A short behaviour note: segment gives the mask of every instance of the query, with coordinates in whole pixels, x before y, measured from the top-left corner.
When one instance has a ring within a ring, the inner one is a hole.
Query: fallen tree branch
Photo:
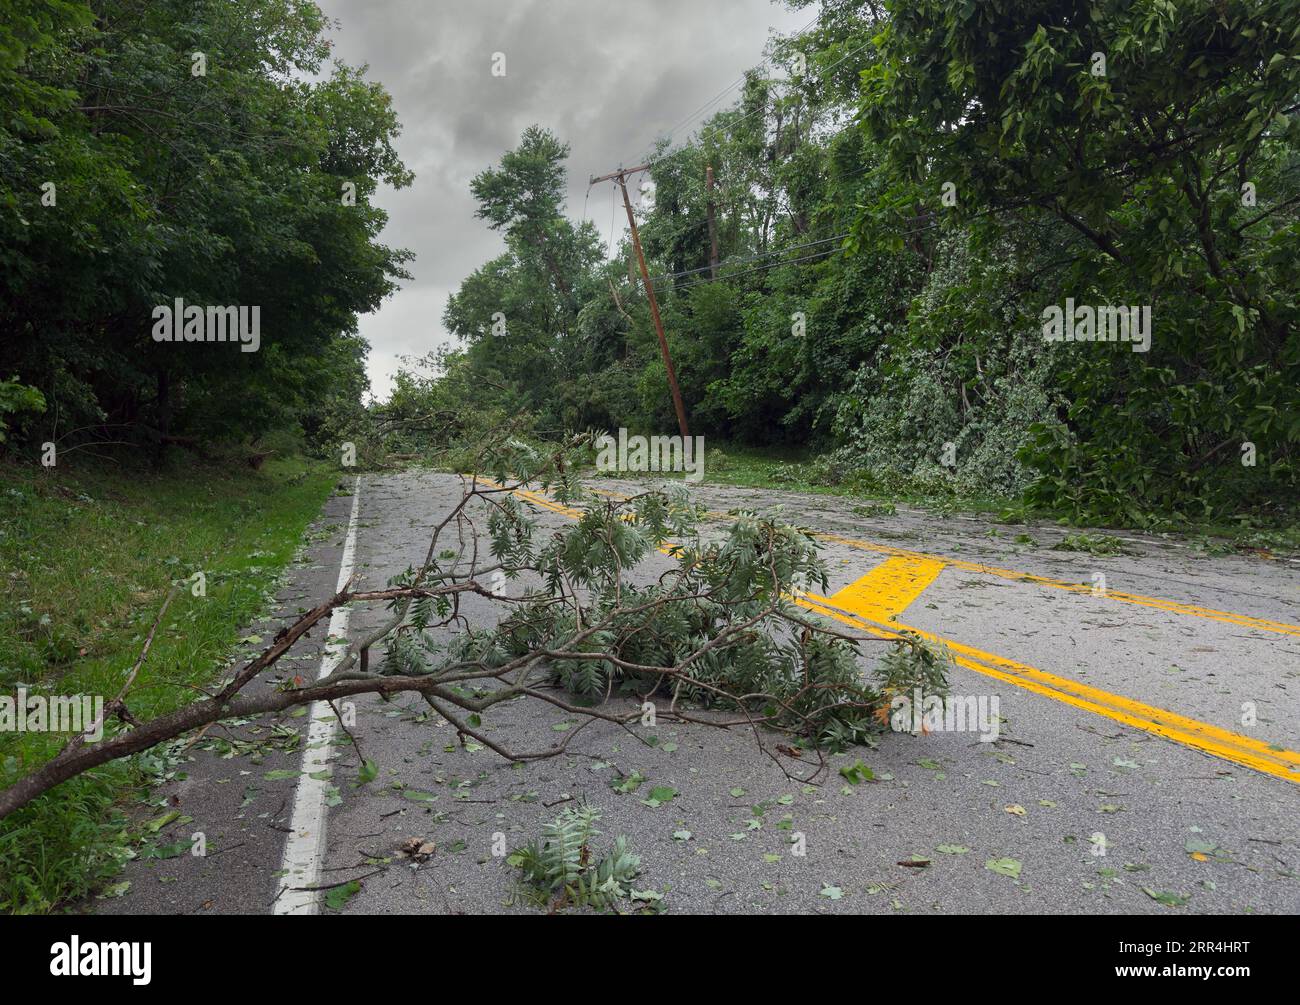
[[[822,730],[834,721],[854,736],[877,714],[884,696],[863,686],[854,660],[859,639],[791,612],[788,600],[798,576],[825,589],[825,574],[811,537],[743,514],[725,541],[705,544],[697,536],[670,550],[679,566],[646,587],[627,580],[642,558],[666,542],[669,525],[683,529],[693,508],[655,492],[618,502],[589,500],[581,521],[538,541],[533,518],[513,492],[574,467],[561,451],[541,457],[512,441],[491,480],[464,479],[461,499],[435,527],[422,562],[381,589],[355,589],[353,582],[297,618],[216,692],[145,722],[135,721],[126,704],[176,590],[168,595],[118,695],[105,707],[97,726],[115,715],[121,728],[96,744],[74,736],[55,756],[0,792],[0,819],[78,774],[223,721],[256,717],[321,702],[361,695],[416,694],[458,731],[512,762],[557,757],[589,725],[602,721],[634,734],[641,711],[610,707],[616,682],[635,685],[643,700],[663,689],[672,697],[657,718],[723,729],[744,725],[789,778],[797,778],[762,742],[765,729],[817,747]],[[333,673],[305,686],[246,693],[247,687],[291,651],[315,626],[343,604],[382,604],[392,612],[379,627],[352,641]],[[585,720],[547,750],[518,750],[481,729],[477,718],[498,704],[519,699],[539,701]],[[466,593],[506,606],[508,613],[494,628],[473,628],[459,609]],[[538,576],[546,586],[516,597],[482,583],[485,573]],[[493,560],[481,566],[473,505],[485,507]],[[607,701],[603,707],[568,701],[554,685],[579,686]],[[892,680],[885,691],[943,684],[930,662],[930,676]],[[435,662],[431,631],[447,632],[452,642]],[[458,540],[454,551],[438,550],[442,534],[454,525]],[[682,698],[728,713],[696,714],[683,706]],[[368,650],[383,643],[383,662],[373,666]],[[575,490],[560,477],[557,483],[567,503]],[[826,769],[820,749],[812,777]]]

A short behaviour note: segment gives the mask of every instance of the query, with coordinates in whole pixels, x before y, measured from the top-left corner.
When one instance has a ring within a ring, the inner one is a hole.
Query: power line
[[[671,143],[674,135],[685,126],[718,104],[726,95],[749,79],[750,71],[741,77],[690,113],[662,135]],[[730,265],[744,264],[772,256],[819,246],[843,239],[850,235],[846,233],[802,244],[789,246],[731,261]],[[798,264],[827,257],[840,249],[832,248],[807,256],[767,263],[758,267],[718,278],[736,278],[779,265]],[[668,280],[711,271],[713,265],[647,277],[648,282]],[[868,41],[844,54],[821,72],[826,75],[872,44]],[[741,117],[733,126],[741,124],[761,112],[766,113],[767,107],[766,102]],[[800,37],[820,19],[815,17],[789,37]],[[713,282],[714,278],[675,285],[675,289],[684,289],[702,282]],[[840,176],[847,179],[871,169],[874,165]],[[772,57],[764,57],[756,68],[766,68],[772,63]],[[613,245],[613,210],[612,206],[610,247]],[[648,154],[644,159],[649,163],[651,158]]]
[[[689,114],[670,129],[661,134],[671,141],[672,137],[687,124],[723,99],[728,93],[745,81],[747,76],[743,76],[725,88],[716,96]]]
[[[614,240],[614,233],[616,209],[615,192],[611,185],[611,212],[610,237],[608,246],[612,254],[615,249]]]
[[[869,41],[846,53],[829,66],[824,69],[823,73],[828,74],[847,60],[867,48],[872,43]],[[683,123],[689,121],[709,106],[716,103],[726,93],[745,80],[746,76],[742,76],[738,81],[725,90],[719,95],[703,106],[684,120]],[[760,112],[766,113],[767,108],[766,103],[764,103],[744,115],[736,122],[732,124],[732,129],[742,124]],[[710,267],[706,267],[699,269],[686,271],[653,277],[655,279],[670,279],[696,272],[706,271]],[[847,175],[841,176],[841,180],[851,177],[864,172],[872,167],[872,164],[867,167],[851,173]],[[816,23],[817,19],[815,18],[794,34],[799,35],[803,34],[812,24]],[[681,124],[680,124],[667,134],[670,142],[672,138],[672,133],[679,129]],[[650,153],[643,159],[649,164],[653,164]],[[764,59],[758,66],[767,66],[768,60]],[[659,159],[663,158],[670,155],[671,151],[666,151]],[[795,247],[781,250],[797,250],[803,245]],[[834,240],[838,238],[830,238],[829,240]],[[754,260],[753,257],[747,260]]]
[[[817,259],[828,257],[843,249],[831,248],[805,256],[799,258],[766,263],[757,267],[728,275],[719,276],[717,281],[726,281],[778,266],[798,264]],[[700,279],[678,285],[673,288],[679,290],[686,289],[700,284],[716,282],[711,279]]]
[[[820,245],[848,237],[850,233],[846,232],[803,244],[793,245],[736,259],[728,259],[723,265],[734,265],[743,264],[773,255]],[[651,276],[652,281],[670,280],[711,270],[712,266],[704,266],[696,268]],[[841,181],[855,177],[879,166],[875,164],[870,164],[856,170],[839,175],[837,179]],[[611,192],[611,231],[610,246],[613,247],[614,207],[614,198]]]
[[[716,104],[731,91],[745,82],[749,74],[747,72],[725,88],[714,97],[689,114],[664,134],[670,140],[681,128]],[[792,34],[796,36],[801,35],[814,25],[819,19],[815,17]],[[758,63],[758,67],[767,67],[771,59],[766,57]]]
[[[849,235],[845,233],[803,244],[788,246],[759,253],[739,259],[730,259],[722,263],[723,266],[744,264],[774,255],[816,246],[843,239]],[[712,266],[703,267],[658,275],[651,278],[655,281],[673,279],[711,270]]]
[[[747,72],[725,88],[714,97],[689,114],[670,129],[661,135],[671,143],[674,135],[686,125],[722,100],[727,94],[742,84],[748,79],[749,73]],[[817,23],[820,17],[815,17],[806,24],[794,32],[792,36],[800,36]],[[770,64],[770,57],[764,57],[754,69],[766,67]],[[648,153],[642,160],[649,160]]]
[[[846,54],[830,66],[825,69],[824,73],[828,73],[837,67],[847,59],[868,47],[872,43],[868,42]],[[766,106],[762,105],[748,112],[734,124],[738,125],[745,122],[759,112],[766,112]]]
[[[821,72],[828,74],[848,59],[869,47],[872,43],[869,41],[845,54]],[[731,126],[734,127],[744,123],[760,112],[766,112],[766,105],[764,104],[752,110],[744,115]],[[673,151],[666,151],[659,159],[668,156]],[[668,138],[671,143],[672,133],[668,133]],[[645,159],[650,160],[650,154],[646,153]],[[800,34],[809,26],[804,26],[806,27],[796,34]],[[766,61],[763,62],[760,66],[766,65]],[[742,81],[746,78],[741,78]],[[732,87],[737,86],[733,84]]]
[[[673,286],[674,290],[686,289],[699,284],[733,279],[783,265],[793,265],[815,260],[827,258],[844,249],[841,248],[830,248],[819,252],[793,259],[769,262],[751,269],[718,277],[718,280],[708,279],[701,279]],[[901,232],[897,236],[906,237],[921,233],[938,229],[939,224],[929,224],[910,230]],[[781,251],[796,249],[788,248]]]
[[[671,143],[674,135],[686,125],[716,105],[730,92],[750,78],[748,71],[730,85],[687,115],[663,135]],[[807,244],[794,246],[742,259],[737,264],[756,260],[770,254],[780,254],[841,239],[846,235],[838,236]],[[843,55],[822,72],[829,73],[848,59],[867,48],[872,43],[868,42]],[[712,266],[656,276],[652,280],[673,279],[709,270]],[[819,17],[815,17],[788,37],[800,37],[819,21]],[[765,104],[742,116],[735,125],[743,123],[759,112],[766,112]],[[610,247],[613,247],[614,214],[612,206],[611,215]],[[772,61],[772,57],[766,57],[758,63],[758,68],[768,67]],[[584,221],[586,217],[586,203],[584,199]],[[651,157],[648,153],[644,159],[648,163]]]

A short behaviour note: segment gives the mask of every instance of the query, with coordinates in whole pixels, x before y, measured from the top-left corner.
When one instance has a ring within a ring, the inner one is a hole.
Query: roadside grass
[[[135,464],[62,464],[52,472],[32,465],[0,464],[0,694],[13,695],[20,685],[30,693],[116,696],[170,587],[180,584],[131,695],[130,708],[140,719],[163,713],[190,701],[225,665],[244,627],[268,608],[280,576],[337,479],[337,472],[315,462],[285,458],[269,460],[261,471],[181,460],[159,473]],[[0,911],[46,913],[95,891],[115,874],[133,839],[122,806],[167,768],[163,754],[145,753],[70,780],[0,823]],[[6,786],[51,757],[69,737],[65,734],[0,732],[0,786]],[[200,570],[206,578],[206,597],[194,597],[187,579]]]
[[[848,478],[839,478],[825,467],[813,452],[802,448],[759,448],[729,443],[706,450],[703,481],[710,484],[792,491],[857,498],[880,505],[882,514],[891,505],[901,504],[934,511],[986,513],[998,512],[1010,505],[1010,500],[988,497],[962,496],[954,492],[936,491],[933,486],[900,476],[886,480],[874,479],[860,473]]]
[[[867,516],[891,515],[891,507],[900,504],[942,515],[954,513],[985,515],[1009,524],[1038,523],[1070,524],[1049,513],[1036,511],[1013,499],[933,491],[933,487],[904,478],[879,480],[857,475],[842,480],[829,473],[810,450],[787,448],[759,448],[724,444],[722,449],[708,448],[703,479],[704,483],[842,496],[865,500],[865,505],[853,509]],[[1300,556],[1300,524],[1285,517],[1263,523],[1253,518],[1244,518],[1236,523],[1167,521],[1156,528],[1110,528],[1124,530],[1138,529],[1147,534],[1185,538],[1197,548],[1211,555],[1242,553],[1267,559]],[[1066,549],[1110,554],[1113,537],[1101,534],[1071,534]]]

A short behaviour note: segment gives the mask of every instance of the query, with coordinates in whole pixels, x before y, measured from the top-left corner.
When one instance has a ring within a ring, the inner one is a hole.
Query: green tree
[[[355,386],[363,359],[355,335],[357,314],[375,309],[403,275],[408,254],[377,243],[386,216],[369,202],[380,181],[400,188],[412,179],[391,146],[399,127],[387,93],[341,62],[328,66],[327,20],[309,0],[161,0],[146,7],[120,0],[61,4],[19,22],[23,44],[5,42],[0,84],[27,112],[0,123],[0,200],[4,246],[0,325],[18,336],[0,346],[2,367],[41,389],[50,403],[42,435],[57,437],[73,426],[101,425],[153,443],[254,439],[276,425],[298,425],[324,378]],[[157,343],[151,336],[153,308],[179,298],[192,305],[256,305],[261,313],[262,347],[248,354],[228,346]]]
[[[1300,8],[1283,0],[1105,0],[1098,2],[995,0],[986,3],[923,1],[890,4],[891,17],[877,40],[881,58],[867,73],[861,112],[866,130],[888,151],[897,182],[891,194],[871,206],[863,229],[897,224],[919,204],[936,213],[943,184],[953,184],[958,200],[948,220],[999,230],[1015,217],[1030,223],[1064,260],[1042,272],[1030,298],[1034,309],[1072,297],[1079,303],[1152,305],[1155,330],[1150,354],[1132,354],[1126,346],[1055,347],[1074,354],[1060,378],[1069,401],[1058,422],[1043,425],[1029,457],[1042,473],[1031,497],[1084,518],[1140,519],[1149,508],[1207,515],[1294,495],[1300,428],[1300,345],[1297,341],[1297,194],[1295,113],[1300,92]],[[1253,470],[1239,464],[1239,447],[1251,441],[1265,460]]]

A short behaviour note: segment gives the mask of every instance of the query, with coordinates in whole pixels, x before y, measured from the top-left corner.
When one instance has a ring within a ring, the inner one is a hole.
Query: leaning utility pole
[[[645,260],[625,182],[626,175],[648,170],[649,164],[627,169],[622,169],[602,176],[590,178],[591,185],[608,180],[616,180],[621,190],[630,227],[634,247],[639,263],[666,370],[681,435],[685,440],[689,438],[687,419],[653,287]]]

